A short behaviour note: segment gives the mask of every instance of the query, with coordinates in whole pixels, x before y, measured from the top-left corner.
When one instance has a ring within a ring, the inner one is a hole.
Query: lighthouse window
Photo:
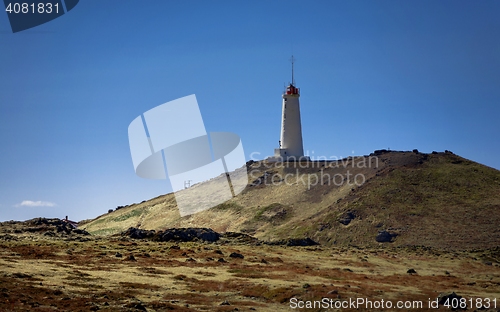
[[[284,99],[286,103],[287,99],[287,98]]]

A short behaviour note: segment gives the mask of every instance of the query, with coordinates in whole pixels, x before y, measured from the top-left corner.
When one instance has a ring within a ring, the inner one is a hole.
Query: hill
[[[178,227],[198,227],[211,228],[218,232],[241,232],[265,240],[309,237],[324,245],[351,245],[367,247],[388,244],[395,246],[422,246],[446,249],[480,249],[498,246],[500,242],[500,171],[463,158],[450,152],[425,154],[417,151],[400,152],[380,150],[366,156],[351,157],[337,161],[322,161],[275,163],[266,161],[248,162],[246,168],[251,182],[243,192],[227,202],[197,214],[181,217],[176,206],[174,194],[166,194],[144,202],[123,207],[85,223],[82,228],[93,234],[103,235],[119,233],[131,227],[159,230]],[[204,183],[226,183],[225,175]]]

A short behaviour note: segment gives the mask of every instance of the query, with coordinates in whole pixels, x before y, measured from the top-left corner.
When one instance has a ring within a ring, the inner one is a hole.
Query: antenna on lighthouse
[[[295,59],[293,55],[292,56],[290,60],[292,65],[292,85],[295,86],[294,75],[294,65]]]

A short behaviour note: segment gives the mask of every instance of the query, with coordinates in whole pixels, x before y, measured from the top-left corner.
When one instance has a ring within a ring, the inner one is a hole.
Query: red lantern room
[[[288,95],[295,94],[299,95],[299,88],[297,88],[292,84],[290,84],[286,89],[286,94]]]

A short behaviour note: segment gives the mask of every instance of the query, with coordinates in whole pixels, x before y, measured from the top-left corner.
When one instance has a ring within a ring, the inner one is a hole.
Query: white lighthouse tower
[[[278,157],[285,161],[304,160],[308,159],[308,157],[304,157],[302,135],[299,99],[300,95],[300,90],[295,86],[294,75],[294,59],[292,55],[291,63],[292,61],[292,81],[286,88],[282,96],[283,100],[282,105],[281,133],[279,145],[279,149],[275,149],[275,158]]]

